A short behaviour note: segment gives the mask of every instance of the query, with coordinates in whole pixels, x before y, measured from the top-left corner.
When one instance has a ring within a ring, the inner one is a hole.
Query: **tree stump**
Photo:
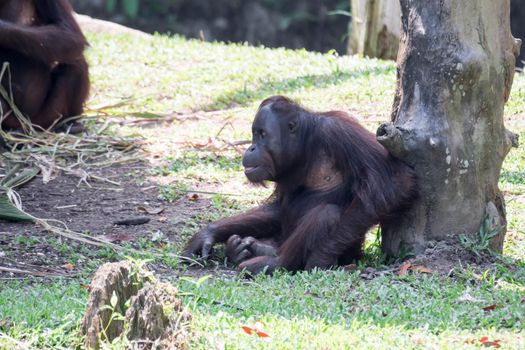
[[[127,339],[125,343],[131,349],[156,349],[161,350],[182,349],[186,348],[189,336],[184,326],[190,319],[189,314],[183,310],[176,288],[169,284],[157,281],[151,274],[132,265],[128,262],[105,263],[96,273],[90,285],[90,294],[86,309],[86,313],[82,323],[81,331],[85,338],[84,344],[86,349],[99,350],[102,342],[112,343],[116,338]]]
[[[513,145],[517,146],[518,136],[505,129],[503,119],[504,105],[508,99],[513,81],[515,58],[519,52],[521,42],[512,37],[510,29],[510,9],[509,0],[490,1],[486,0],[451,0],[427,1],[401,0],[403,30],[398,59],[397,86],[392,113],[392,122],[381,126],[377,133],[378,139],[392,154],[413,166],[417,174],[420,197],[408,214],[394,226],[383,227],[382,249],[387,255],[396,256],[403,247],[416,254],[421,252],[428,240],[441,240],[461,234],[474,235],[483,227],[491,231],[490,248],[501,253],[506,227],[505,200],[497,185],[503,160]]]

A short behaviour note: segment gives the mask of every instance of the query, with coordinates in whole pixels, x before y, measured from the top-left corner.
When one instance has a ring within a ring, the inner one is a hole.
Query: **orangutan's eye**
[[[288,123],[288,128],[290,132],[290,133],[294,133],[297,129],[297,123],[294,121],[292,121]]]

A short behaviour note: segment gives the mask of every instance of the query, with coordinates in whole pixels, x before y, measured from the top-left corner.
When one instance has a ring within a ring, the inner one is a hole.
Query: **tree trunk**
[[[351,37],[349,43],[349,49],[350,53],[363,55],[364,56],[395,60],[397,57],[401,28],[400,19],[401,13],[399,1],[391,0],[351,0],[352,26]]]
[[[506,226],[504,198],[497,185],[503,160],[513,145],[517,146],[518,140],[516,135],[505,129],[503,121],[504,105],[509,96],[513,78],[515,61],[521,42],[512,37],[510,29],[510,0],[447,0],[433,1],[401,0],[403,30],[398,59],[397,87],[392,112],[392,122],[381,126],[377,131],[378,140],[396,156],[414,167],[417,174],[420,197],[406,216],[396,225],[383,228],[382,248],[387,255],[396,256],[401,249],[407,249],[416,254],[422,252],[427,241],[454,238],[459,234],[475,234],[483,227],[491,233],[490,248],[501,253]]]

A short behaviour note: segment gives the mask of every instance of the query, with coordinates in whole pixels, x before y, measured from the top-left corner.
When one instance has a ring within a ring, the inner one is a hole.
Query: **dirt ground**
[[[71,230],[88,234],[102,238],[112,243],[130,242],[135,246],[140,239],[152,241],[154,245],[161,247],[169,241],[179,246],[181,238],[177,231],[186,221],[197,213],[209,207],[209,200],[192,197],[188,195],[173,203],[169,203],[159,197],[157,187],[146,179],[147,164],[134,164],[126,166],[114,167],[89,171],[94,175],[119,182],[120,186],[90,180],[89,185],[79,181],[79,177],[63,174],[44,185],[40,175],[23,187],[17,189],[22,201],[24,210],[37,218],[59,220],[53,225],[60,226],[62,222]],[[64,267],[71,263],[70,256],[56,240],[56,236],[31,223],[12,223],[0,220],[0,267],[34,271],[64,271]],[[92,251],[98,248],[70,240],[62,240],[66,244],[74,247],[81,254],[81,245]],[[135,225],[116,225],[115,222],[130,219],[150,220],[146,223]],[[12,272],[0,271],[0,277],[13,277],[21,275]],[[76,271],[83,266],[75,266]],[[86,255],[86,262],[91,258]],[[161,266],[155,268],[163,270]]]

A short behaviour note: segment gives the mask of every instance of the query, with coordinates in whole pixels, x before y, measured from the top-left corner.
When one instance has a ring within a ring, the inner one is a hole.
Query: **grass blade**
[[[31,167],[33,168],[24,169],[20,174],[15,176],[15,173],[10,173],[6,175],[6,176],[0,184],[3,187],[10,188],[14,188],[19,186],[28,182],[36,176],[40,171],[40,169],[36,167]]]
[[[9,199],[7,195],[3,194],[4,195],[0,195],[0,219],[10,221],[20,221],[33,222],[35,221],[33,217],[25,213],[16,207]]]

